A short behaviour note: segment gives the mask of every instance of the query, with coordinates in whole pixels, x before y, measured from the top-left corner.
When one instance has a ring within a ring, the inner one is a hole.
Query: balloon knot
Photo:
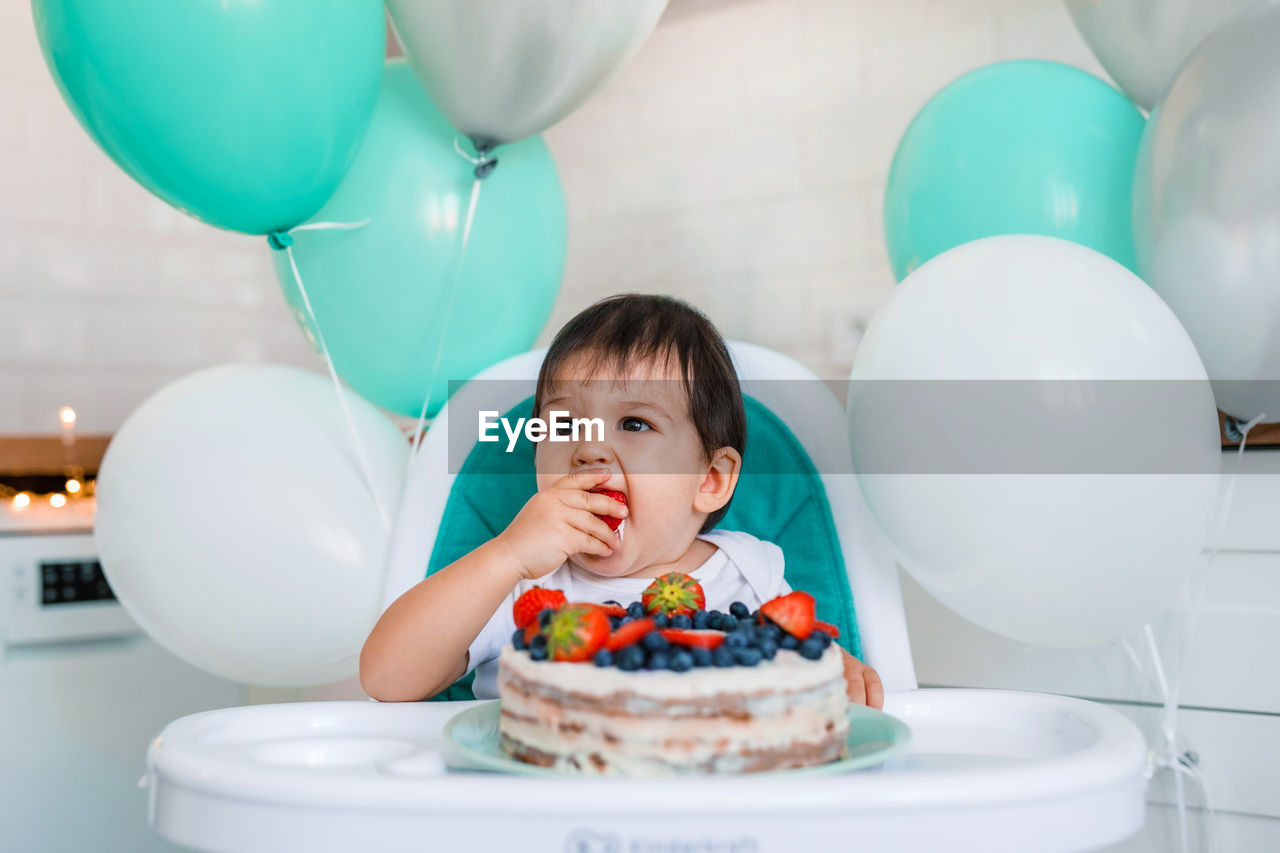
[[[458,154],[471,162],[474,166],[474,176],[476,180],[483,180],[492,174],[498,163],[498,158],[489,156],[498,143],[491,140],[473,138],[471,142],[477,156],[473,157],[466,153],[455,138],[454,147]]]
[[[1223,432],[1228,441],[1239,444],[1243,443],[1251,429],[1267,417],[1266,413],[1261,413],[1245,423],[1230,415],[1224,415]]]
[[[293,236],[286,231],[272,231],[267,236],[268,242],[272,249],[278,251],[283,251],[292,245],[294,241]]]

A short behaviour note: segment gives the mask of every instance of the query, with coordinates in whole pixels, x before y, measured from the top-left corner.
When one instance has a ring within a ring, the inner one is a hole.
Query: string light
[[[92,494],[93,480],[85,481],[84,469],[76,463],[74,451],[77,412],[70,406],[61,406],[58,411],[58,416],[61,426],[62,442],[68,453],[67,459],[68,463],[63,470],[65,492],[55,492],[43,497],[51,508],[58,509],[66,507],[70,499]],[[36,497],[31,491],[15,492],[0,482],[0,501],[8,500],[13,511],[20,512],[29,509]]]

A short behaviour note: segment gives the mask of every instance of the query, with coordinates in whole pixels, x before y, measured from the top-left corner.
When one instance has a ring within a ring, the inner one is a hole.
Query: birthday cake
[[[738,602],[726,613],[704,610],[701,590],[692,578],[674,573],[655,580],[641,600],[628,606],[567,603],[560,592],[534,588],[515,603],[516,633],[499,658],[500,731],[503,751],[518,760],[571,773],[637,776],[744,773],[803,767],[843,758],[848,731],[848,704],[841,651],[834,643],[836,628],[816,621],[813,597],[797,591],[768,602],[754,613]]]

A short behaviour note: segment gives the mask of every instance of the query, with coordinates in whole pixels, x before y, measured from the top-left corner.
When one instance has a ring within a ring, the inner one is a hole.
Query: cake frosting
[[[848,707],[841,649],[833,643],[814,661],[786,649],[754,666],[708,667],[682,672],[643,669],[632,671],[532,658],[529,651],[507,646],[499,657],[500,731],[504,750],[519,760],[564,771],[588,774],[646,776],[692,773],[743,773],[792,768],[830,762],[843,757],[848,731]]]

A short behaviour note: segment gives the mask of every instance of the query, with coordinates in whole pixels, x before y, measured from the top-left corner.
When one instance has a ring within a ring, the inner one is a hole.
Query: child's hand
[[[535,579],[554,571],[571,555],[580,553],[609,556],[618,537],[597,515],[625,518],[629,510],[625,505],[607,496],[587,491],[609,480],[613,473],[608,468],[591,468],[567,475],[548,488],[537,492],[525,505],[505,530],[496,539],[517,563],[522,579]]]
[[[849,701],[859,704],[864,704],[873,708],[882,709],[884,702],[883,686],[877,673],[842,648],[844,659],[844,670]]]

